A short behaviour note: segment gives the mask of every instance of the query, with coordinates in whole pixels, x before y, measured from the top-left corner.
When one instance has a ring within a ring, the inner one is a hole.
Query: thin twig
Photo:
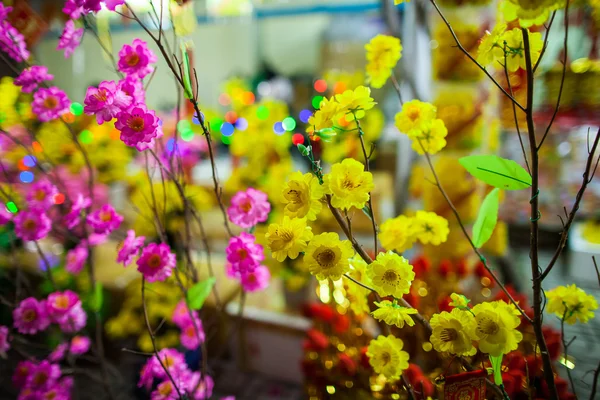
[[[568,349],[570,345],[576,337],[575,337],[568,343],[566,342],[565,335],[565,331],[564,327],[565,321],[567,315],[568,309],[565,304],[565,308],[561,322],[561,338],[563,346],[564,351],[565,367],[567,371],[568,378],[571,385],[571,388],[576,399],[577,398],[577,394],[576,390],[571,373],[571,368],[567,367],[568,357]]]
[[[535,73],[544,55],[547,48],[549,35],[552,26],[556,15],[556,10],[553,12],[549,22],[548,26],[545,26],[546,30],[545,34],[544,43],[538,59],[536,63],[533,68],[533,72]]]

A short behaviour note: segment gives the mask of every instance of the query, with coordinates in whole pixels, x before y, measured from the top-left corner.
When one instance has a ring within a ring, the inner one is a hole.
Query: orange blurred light
[[[22,158],[18,163],[18,169],[22,171],[27,171],[29,168],[24,164],[24,160]]]
[[[242,97],[242,103],[245,105],[252,105],[255,101],[255,97],[254,93],[250,92],[245,92]]]
[[[118,140],[120,137],[120,131],[116,129],[112,129],[109,134],[109,137],[113,140]]]
[[[63,113],[62,118],[63,120],[68,123],[71,123],[75,121],[75,117],[73,113],[69,112],[64,114]]]
[[[61,193],[59,193],[55,195],[54,199],[54,203],[58,205],[61,204],[63,204],[65,200],[65,195]]]
[[[324,93],[327,89],[327,84],[325,80],[321,79],[317,80],[316,80],[314,84],[314,88],[317,92],[322,93]]]
[[[223,93],[219,96],[218,100],[221,105],[226,106],[227,106],[231,104],[231,99],[229,95],[225,93]]]
[[[347,87],[345,83],[343,82],[337,82],[334,86],[334,92],[335,94],[339,94],[343,93],[346,89]]]
[[[42,152],[42,148],[38,141],[34,141],[32,144],[33,151],[37,153]]]
[[[238,117],[237,115],[234,111],[230,111],[225,114],[225,120],[230,123],[233,124],[237,121]]]

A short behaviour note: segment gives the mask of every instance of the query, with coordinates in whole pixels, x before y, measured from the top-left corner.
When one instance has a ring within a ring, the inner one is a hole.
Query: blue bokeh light
[[[23,183],[29,183],[33,182],[34,178],[34,174],[32,172],[28,171],[24,171],[20,173],[19,178]]]
[[[234,131],[234,127],[231,123],[227,122],[224,122],[221,126],[220,130],[222,134],[223,135],[228,137],[229,136],[233,135]]]

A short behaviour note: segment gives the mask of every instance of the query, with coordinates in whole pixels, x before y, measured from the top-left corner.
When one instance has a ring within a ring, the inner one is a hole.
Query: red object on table
[[[486,384],[485,380],[487,375],[487,370],[478,370],[476,371],[466,372],[446,377],[444,389],[444,400],[485,400]]]

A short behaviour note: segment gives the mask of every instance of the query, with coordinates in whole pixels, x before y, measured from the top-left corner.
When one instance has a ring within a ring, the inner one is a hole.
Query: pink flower
[[[59,193],[57,188],[51,183],[47,180],[42,180],[35,183],[27,193],[26,198],[30,209],[38,209],[43,211],[55,204],[55,196]]]
[[[14,84],[22,87],[22,92],[26,93],[30,93],[34,91],[38,86],[41,82],[50,80],[54,79],[54,75],[48,74],[48,68],[44,66],[32,66],[29,68],[24,69],[18,77],[14,80]]]
[[[137,261],[138,271],[143,274],[144,278],[149,282],[163,281],[167,279],[171,274],[176,265],[176,258],[175,254],[171,253],[170,248],[167,244],[161,243],[162,244],[151,243],[143,249],[140,257]]]
[[[84,32],[84,28],[75,29],[75,25],[73,20],[68,20],[65,24],[65,26],[58,43],[57,50],[64,50],[64,54],[65,58],[68,58],[80,44]]]
[[[38,119],[43,122],[47,122],[58,118],[69,110],[70,102],[66,94],[56,87],[52,87],[48,88],[41,88],[36,92],[34,93],[32,105],[32,112],[37,115]]]
[[[72,229],[80,223],[80,219],[82,211],[88,208],[91,204],[91,198],[85,197],[79,192],[75,201],[72,205],[71,210],[65,217],[65,222],[68,229]]]
[[[66,259],[65,270],[72,274],[79,274],[83,268],[88,257],[88,250],[86,245],[80,245],[67,252]]]
[[[88,215],[87,219],[87,223],[93,228],[94,232],[98,234],[109,234],[120,226],[123,221],[123,217],[116,212],[113,207],[109,204],[105,204],[104,206]]]
[[[133,104],[145,103],[145,93],[143,84],[142,80],[135,76],[130,75],[122,79],[118,83],[118,88],[127,95],[133,98]]]
[[[271,207],[267,199],[267,195],[260,191],[249,187],[246,191],[241,191],[236,193],[231,200],[231,205],[227,211],[230,221],[243,228],[249,228],[260,222],[263,222],[267,220]]]
[[[185,301],[186,300],[181,300],[176,306],[172,316],[172,322],[176,325],[181,329],[186,326],[193,322],[190,316],[190,312]],[[193,310],[191,312],[193,318],[198,319],[198,315],[197,311]]]
[[[0,325],[0,354],[6,353],[10,348],[9,338],[9,331],[8,327]]]
[[[0,50],[4,51],[11,58],[18,62],[22,62],[28,59],[30,55],[29,51],[27,49],[24,36],[5,19],[7,14],[12,10],[12,7],[4,7],[0,13],[0,16],[4,16],[0,20]]]
[[[81,301],[76,293],[70,290],[67,290],[63,292],[54,292],[48,295],[46,306],[48,314],[52,321],[58,323],[66,318],[73,308],[81,305]]]
[[[1,21],[5,20],[9,13],[12,11],[12,7],[10,7],[4,6],[4,4],[0,2],[0,21]]]
[[[151,366],[153,376],[158,379],[165,379],[167,376],[163,368],[163,366],[173,375],[187,369],[187,365],[183,354],[173,349],[167,348],[159,351],[158,356],[162,364],[157,360],[157,355],[154,355],[148,362]]]
[[[211,377],[207,375],[201,378],[201,374],[197,372],[192,374],[192,377],[189,382],[188,385],[189,388],[195,388],[197,387],[196,391],[192,394],[192,398],[196,400],[204,400],[209,399],[212,395],[214,385],[214,381]]]
[[[198,348],[205,340],[205,334],[201,320],[198,318],[194,318],[194,322],[190,321],[187,325],[181,328],[181,332],[180,339],[182,345],[189,350],[193,350]]]
[[[1,204],[0,205],[0,226],[6,225],[6,224],[12,220],[14,215],[9,211],[6,208],[6,207]]]
[[[77,335],[79,336],[74,336],[72,340],[71,341],[71,353],[78,355],[82,355],[88,352],[90,348],[91,344],[90,338],[86,336],[81,336]]]
[[[118,70],[128,76],[133,75],[141,79],[153,71],[153,69],[150,64],[155,63],[157,60],[156,56],[148,48],[146,42],[135,38],[131,45],[124,45],[119,52]]]
[[[84,12],[83,6],[84,0],[67,0],[62,10],[65,14],[69,16],[70,19],[78,19]]]
[[[34,370],[36,366],[33,362],[29,361],[22,361],[18,363],[12,378],[13,385],[17,388],[21,388],[25,386],[26,383],[29,376]]]
[[[78,0],[83,2],[84,12],[86,13],[91,12],[95,13],[101,10],[101,5],[102,1],[100,0]]]
[[[36,397],[36,399],[51,400],[70,400],[71,398],[69,391],[71,391],[63,387],[63,384],[59,382],[59,383],[53,385],[47,388],[46,390],[40,391],[36,394],[40,397]]]
[[[66,333],[74,333],[84,328],[87,322],[87,315],[80,304],[78,304],[69,311],[64,318],[59,321],[59,326],[62,331]]]
[[[61,376],[60,366],[53,364],[46,360],[44,360],[37,365],[33,367],[28,376],[26,385],[33,389],[45,389],[51,386],[56,383]]]
[[[106,242],[108,238],[108,234],[99,234],[93,233],[88,236],[88,239],[86,243],[86,240],[82,241],[82,245],[84,244],[87,246],[97,246],[102,244]]]
[[[69,347],[67,343],[60,343],[53,351],[48,357],[48,360],[54,363],[60,362],[60,361],[64,359],[66,353]]]
[[[151,400],[168,400],[180,398],[179,397],[177,390],[169,378],[158,385],[156,390],[151,393]]]
[[[128,266],[139,253],[139,250],[143,247],[145,238],[144,236],[136,237],[134,230],[128,230],[126,239],[124,241],[120,246],[117,257],[117,262],[121,263],[125,266]]]
[[[123,110],[116,115],[117,120],[114,126],[121,132],[120,139],[127,145],[133,147],[141,143],[149,143],[158,135],[157,131],[159,126],[159,119],[153,110],[147,110],[146,106],[142,104],[138,104],[129,110]]]
[[[40,302],[32,297],[30,297],[23,300],[13,312],[13,323],[15,328],[22,334],[34,334],[45,329],[49,326],[50,322],[47,314],[45,302]]]
[[[36,241],[42,239],[47,236],[51,229],[51,221],[45,213],[41,211],[30,210],[19,212],[14,219],[15,225],[15,233],[18,238],[27,241]]]
[[[151,389],[154,379],[153,370],[151,362],[152,358],[143,366],[140,372],[140,379],[138,382],[137,386],[140,387],[145,387],[147,391]]]
[[[98,88],[90,87],[87,90],[84,102],[84,112],[89,115],[96,115],[97,124],[101,124],[106,121],[111,121],[120,111],[129,107],[132,103],[132,98],[120,89],[114,81],[104,81],[99,84]]]
[[[162,130],[161,122],[159,119],[159,124],[156,131],[156,136],[153,138],[148,142],[138,142],[135,146],[136,149],[141,152],[148,149],[156,147],[155,146],[155,144],[158,139],[162,138],[164,134]]]
[[[269,269],[263,265],[259,265],[252,271],[242,273],[241,278],[241,283],[244,291],[251,292],[260,291],[268,287],[271,276]]]
[[[231,264],[233,269],[236,273],[241,274],[254,270],[264,259],[264,254],[263,247],[260,245],[255,243],[255,236],[245,232],[243,232],[237,237],[232,237],[226,250],[227,260]]]
[[[125,3],[125,0],[105,0],[104,2],[107,8],[112,11],[115,11],[116,7]]]

